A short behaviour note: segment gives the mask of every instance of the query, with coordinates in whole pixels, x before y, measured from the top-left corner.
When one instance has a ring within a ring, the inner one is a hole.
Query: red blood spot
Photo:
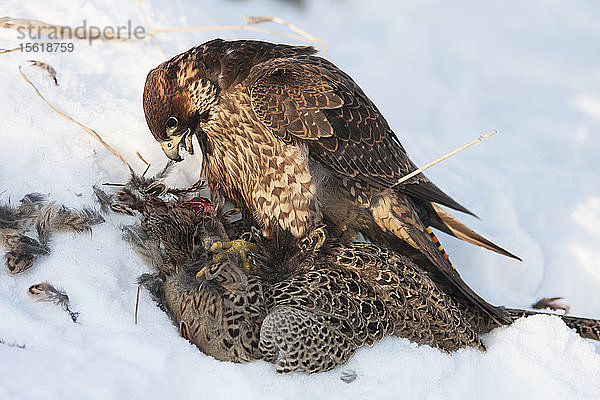
[[[212,210],[212,204],[209,199],[208,199],[204,197],[195,197],[189,201],[184,203],[185,206],[192,209],[193,210],[199,212],[206,213]]]

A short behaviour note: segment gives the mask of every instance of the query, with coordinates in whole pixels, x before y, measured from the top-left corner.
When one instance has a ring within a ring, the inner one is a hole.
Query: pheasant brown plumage
[[[205,237],[217,238],[223,230],[219,218],[205,216],[196,232],[204,250],[198,252],[198,261],[149,279],[145,276],[144,283],[172,316],[182,335],[196,345],[203,352],[220,360],[239,362],[263,359],[274,363],[277,371],[284,373],[300,371],[309,373],[325,371],[345,363],[359,347],[372,344],[390,334],[448,351],[470,346],[484,350],[485,346],[478,335],[501,325],[478,307],[446,292],[432,280],[427,273],[405,256],[373,244],[355,243],[346,244],[333,238],[326,238],[324,228],[316,229],[294,246],[277,237],[262,239],[257,235],[261,249],[252,257],[255,269],[245,272],[240,259],[233,253],[213,263]],[[564,321],[585,337],[600,340],[600,321],[563,317]],[[528,311],[497,308],[508,324],[519,317],[536,314]],[[161,226],[181,224],[180,218],[161,219]],[[183,202],[170,202],[167,208],[185,207]],[[154,206],[147,206],[146,213],[153,213]],[[175,240],[169,236],[164,243]]]
[[[345,245],[337,241],[327,241],[317,253],[303,260],[294,274],[283,281],[274,283],[268,287],[267,306],[271,311],[263,323],[261,334],[261,348],[266,359],[275,362],[278,372],[291,372],[295,371],[318,372],[344,364],[357,348],[372,344],[388,335],[403,337],[420,344],[426,344],[447,351],[454,351],[467,345],[485,349],[475,330],[463,316],[454,301],[438,289],[428,276],[407,258],[372,244],[356,243]],[[320,333],[313,336],[310,331]]]
[[[485,349],[475,329],[450,297],[439,291],[425,273],[408,259],[371,244],[344,245],[336,241],[328,241],[315,253],[302,258],[288,278],[273,282],[259,274],[246,273],[234,255],[209,266],[198,280],[195,275],[207,260],[194,264],[166,277],[164,285],[157,287],[164,292],[165,305],[172,314],[183,336],[198,346],[201,351],[220,360],[240,362],[263,359],[274,363],[278,372],[285,373],[299,371],[311,373],[329,370],[345,363],[359,347],[372,344],[388,335],[403,337],[447,351],[453,351],[466,346]]]

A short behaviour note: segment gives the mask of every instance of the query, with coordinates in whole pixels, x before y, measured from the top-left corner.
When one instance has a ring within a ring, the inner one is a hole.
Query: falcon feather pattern
[[[329,61],[316,56],[313,47],[298,47],[255,41],[225,41],[217,39],[191,49],[158,66],[148,74],[143,97],[145,116],[151,132],[169,158],[181,161],[180,147],[193,154],[193,137],[197,138],[203,157],[203,173],[213,195],[234,202],[251,221],[267,231],[286,230],[296,237],[304,237],[309,226],[325,222],[331,233],[345,240],[352,239],[359,231],[373,242],[389,246],[407,255],[428,271],[436,282],[499,319],[504,318],[469,289],[449,262],[442,256],[425,230],[430,225],[455,236],[505,255],[518,258],[473,231],[434,204],[438,203],[466,213],[473,214],[451,198],[421,174],[396,187],[398,179],[417,169],[378,109],[351,78]]]

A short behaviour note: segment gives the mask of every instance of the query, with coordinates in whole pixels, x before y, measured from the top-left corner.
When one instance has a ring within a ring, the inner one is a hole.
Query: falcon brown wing
[[[391,188],[403,176],[417,169],[377,108],[350,77],[325,59],[307,55],[299,55],[294,57],[270,59],[253,67],[248,78],[250,95],[254,112],[261,121],[285,142],[301,142],[307,145],[311,156],[338,173],[381,188]],[[416,199],[435,202],[468,213],[473,214],[444,193],[421,174],[398,188]]]

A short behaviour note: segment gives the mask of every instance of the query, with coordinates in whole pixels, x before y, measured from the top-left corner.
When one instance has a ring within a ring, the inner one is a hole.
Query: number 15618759
[[[22,43],[18,46],[21,52],[45,52],[49,53],[56,52],[72,52],[74,49],[74,43],[63,43],[59,42],[55,43],[31,43]]]

